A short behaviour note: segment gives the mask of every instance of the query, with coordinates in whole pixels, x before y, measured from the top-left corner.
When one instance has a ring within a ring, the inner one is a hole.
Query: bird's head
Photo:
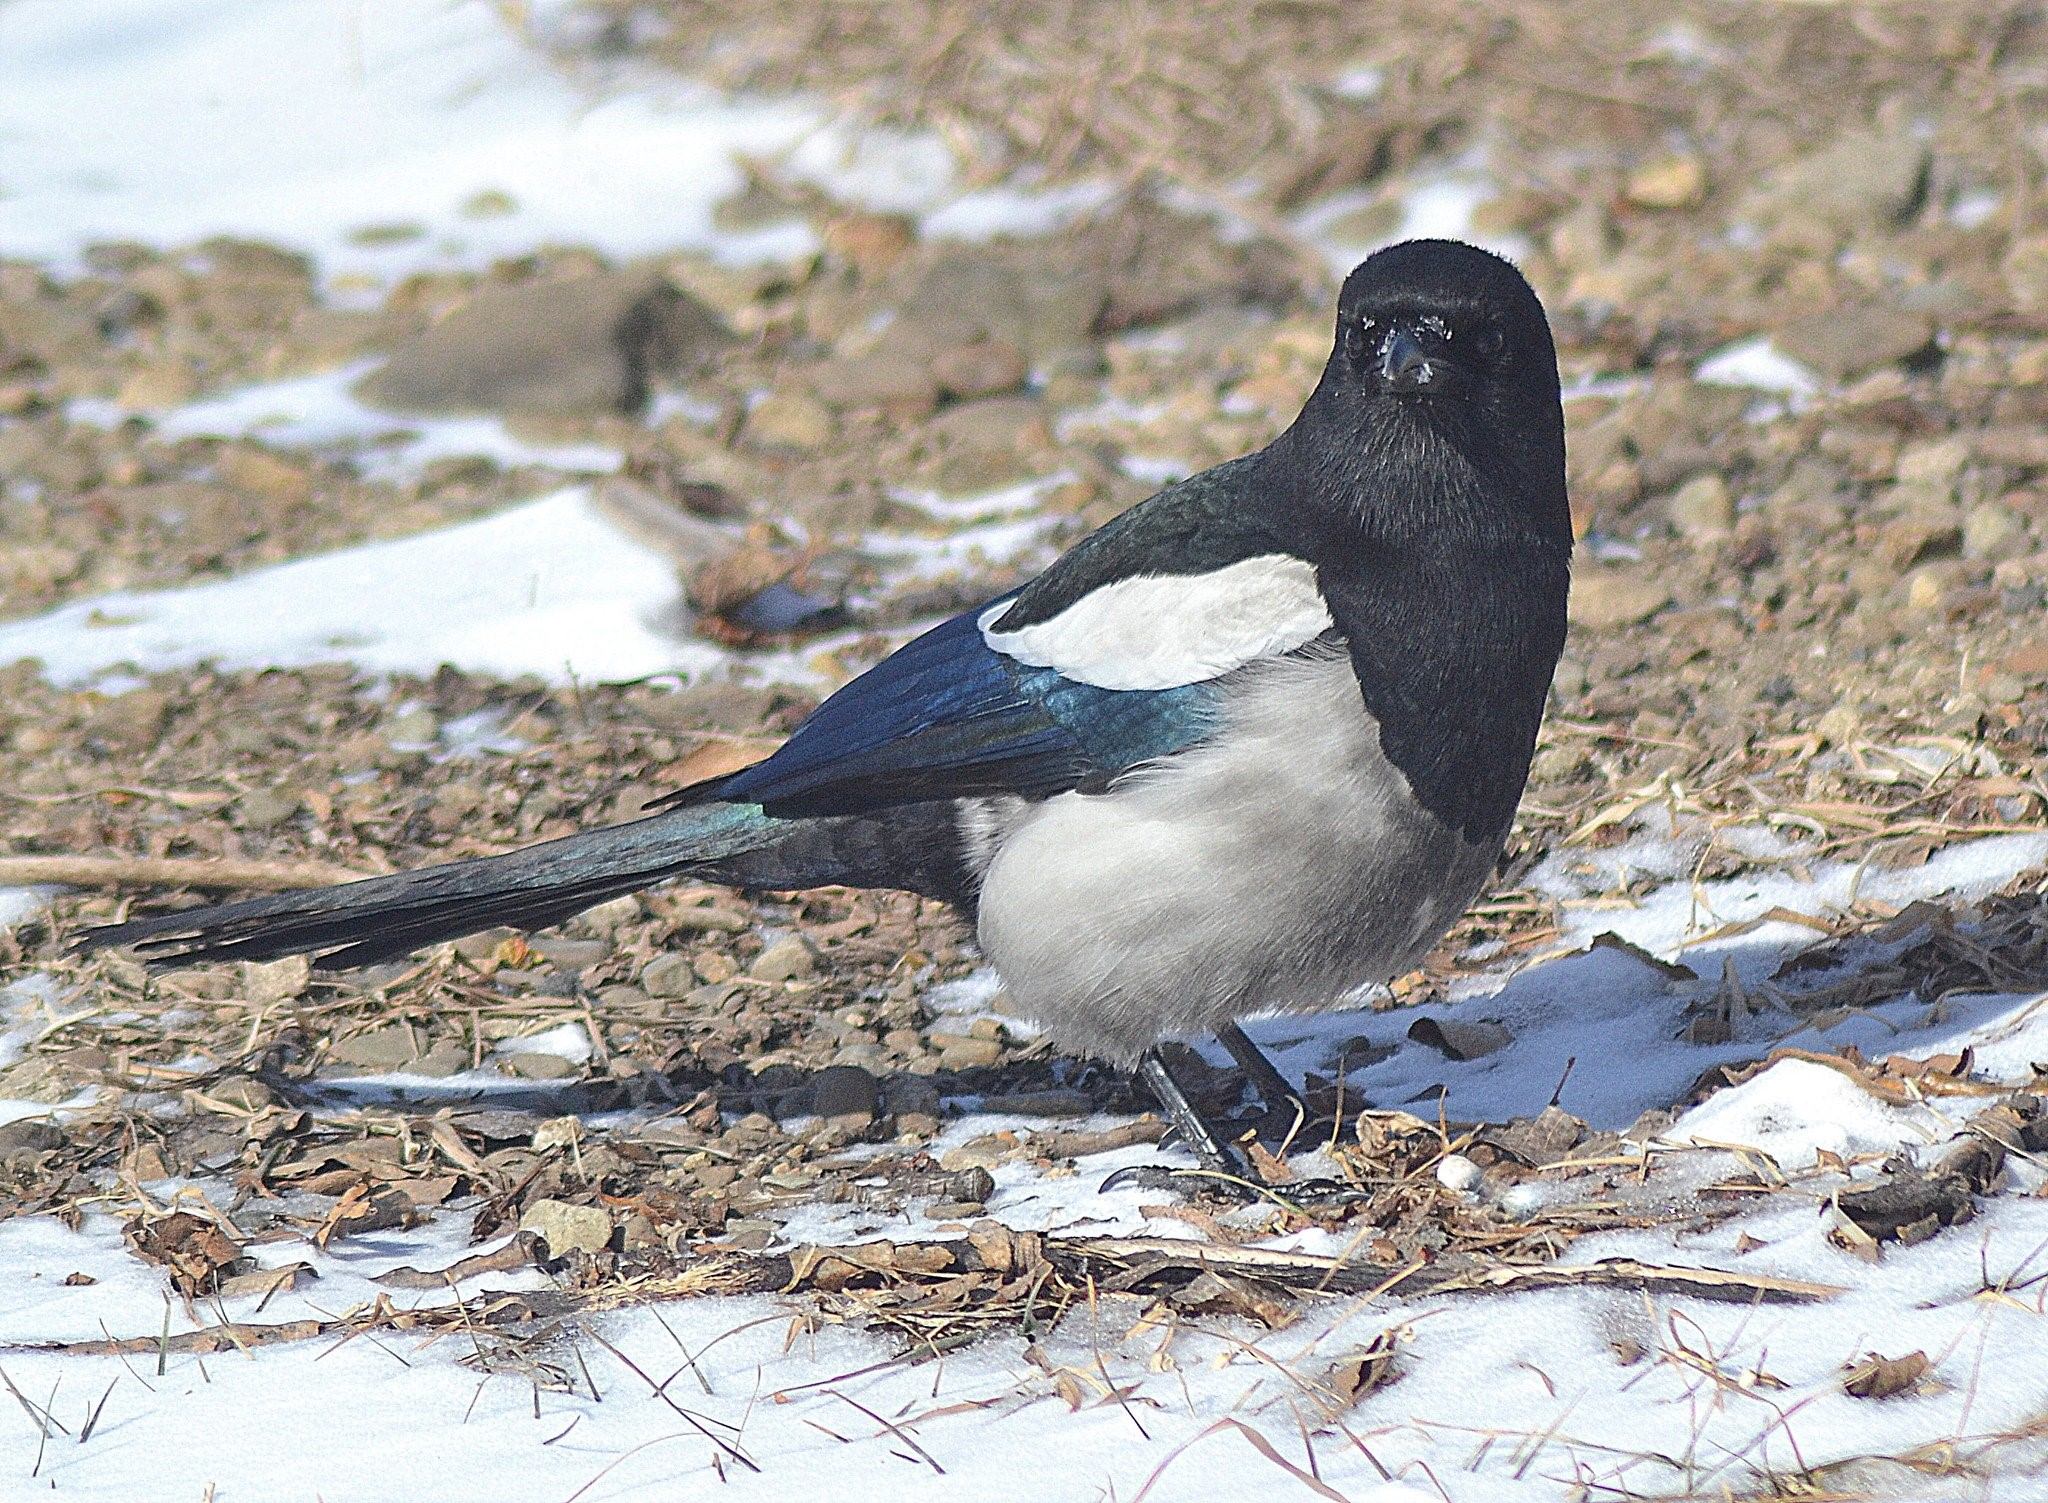
[[[1542,304],[1511,262],[1455,240],[1413,240],[1382,249],[1350,272],[1341,290],[1332,355],[1304,417],[1326,436],[1339,429],[1359,457],[1415,459],[1422,450],[1458,456],[1484,474],[1514,474],[1513,495],[1497,497],[1527,510],[1546,531],[1569,527],[1564,500],[1564,436],[1555,348]]]

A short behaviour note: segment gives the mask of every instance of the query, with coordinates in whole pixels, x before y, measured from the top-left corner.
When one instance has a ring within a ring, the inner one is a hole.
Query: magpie
[[[1062,1046],[1138,1072],[1207,1168],[1241,1176],[1243,1159],[1193,1108],[1157,1046],[1172,1037],[1214,1031],[1267,1097],[1287,1087],[1236,1024],[1246,1014],[1328,1009],[1415,966],[1483,887],[1509,835],[1564,633],[1572,542],[1556,352],[1540,299],[1510,262],[1458,241],[1412,240],[1377,252],[1343,282],[1331,355],[1297,419],[1263,449],[1175,483],[1088,536],[1023,587],[928,630],[827,698],[770,757],[667,796],[642,817],[493,857],[142,919],[86,932],[84,948],[132,944],[155,960],[316,956],[329,968],[365,965],[492,926],[544,927],[607,899],[678,877],[776,891],[831,884],[908,889],[959,905],[1015,1005]]]

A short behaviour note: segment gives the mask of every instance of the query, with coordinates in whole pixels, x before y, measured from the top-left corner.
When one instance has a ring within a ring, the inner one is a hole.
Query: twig
[[[320,863],[252,860],[232,858],[162,858],[118,856],[20,855],[0,857],[0,886],[52,885],[91,888],[181,888],[197,890],[280,891],[319,887],[358,880],[371,874]]]

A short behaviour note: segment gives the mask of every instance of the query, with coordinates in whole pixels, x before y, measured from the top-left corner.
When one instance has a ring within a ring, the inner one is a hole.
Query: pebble
[[[1772,331],[1770,342],[1787,356],[1839,385],[1881,367],[1894,364],[1927,348],[1936,331],[1932,319],[1883,302],[1837,307],[1794,320]]]
[[[860,1066],[835,1064],[819,1071],[813,1081],[813,1112],[834,1126],[866,1126],[879,1115],[881,1100],[880,1084],[874,1075]]]
[[[1725,482],[1718,474],[1710,472],[1689,478],[1666,502],[1667,515],[1681,534],[1697,542],[1717,541],[1733,533],[1736,516],[1734,500]]]
[[[1707,191],[1707,177],[1704,165],[1695,155],[1671,155],[1645,164],[1630,174],[1624,188],[1624,198],[1637,207],[1658,210],[1673,210],[1693,207],[1704,201]]]
[[[253,830],[269,830],[285,822],[299,811],[302,803],[298,796],[276,788],[257,788],[242,797],[236,804],[236,821],[243,828]]]
[[[664,1000],[685,997],[697,988],[700,980],[689,957],[673,952],[665,952],[649,960],[643,968],[639,978],[640,985],[651,997]]]
[[[514,1052],[499,1055],[495,1061],[504,1073],[521,1079],[554,1080],[574,1078],[581,1071],[574,1062],[557,1055],[541,1052]]]
[[[1613,630],[1647,620],[1671,602],[1669,590],[1653,581],[1620,569],[1598,566],[1577,571],[1573,580],[1567,613],[1573,625],[1593,630]]]
[[[633,410],[644,403],[652,378],[694,370],[731,342],[732,336],[706,306],[646,268],[484,286],[357,383],[357,394],[372,405],[403,411],[489,411],[547,416],[585,416]]]
[[[955,1070],[993,1065],[1001,1058],[1002,1044],[996,1040],[959,1035],[935,1033],[929,1036],[930,1046],[938,1051],[940,1068]]]
[[[361,1072],[372,1073],[399,1070],[417,1057],[418,1047],[412,1029],[403,1023],[383,1026],[338,1041],[328,1053],[327,1062],[332,1065],[353,1067]]]
[[[1028,365],[1021,351],[1007,341],[991,339],[953,347],[939,352],[932,358],[931,369],[943,393],[952,398],[967,400],[1010,393],[1023,386],[1028,376]]]
[[[754,979],[772,982],[785,982],[811,976],[816,970],[816,954],[803,936],[792,934],[767,947],[754,960],[747,971]]]
[[[2008,507],[1998,501],[1984,501],[1970,510],[1961,529],[1961,548],[1966,558],[1996,563],[2023,556],[2031,550],[2031,543],[2023,523]]]
[[[838,429],[832,411],[816,398],[802,392],[787,391],[770,394],[753,407],[746,420],[745,431],[749,440],[762,446],[810,453],[831,443]]]
[[[521,1216],[519,1227],[538,1236],[546,1246],[550,1259],[558,1259],[574,1251],[601,1253],[609,1244],[614,1229],[610,1217],[601,1207],[574,1204],[556,1199],[541,1199],[532,1203]]]

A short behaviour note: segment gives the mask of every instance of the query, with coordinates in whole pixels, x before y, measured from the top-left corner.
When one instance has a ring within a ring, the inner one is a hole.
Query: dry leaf
[[[1841,1386],[1851,1396],[1867,1399],[1883,1399],[1911,1392],[1931,1366],[1924,1352],[1916,1350],[1898,1357],[1886,1357],[1871,1353],[1847,1368]]]

